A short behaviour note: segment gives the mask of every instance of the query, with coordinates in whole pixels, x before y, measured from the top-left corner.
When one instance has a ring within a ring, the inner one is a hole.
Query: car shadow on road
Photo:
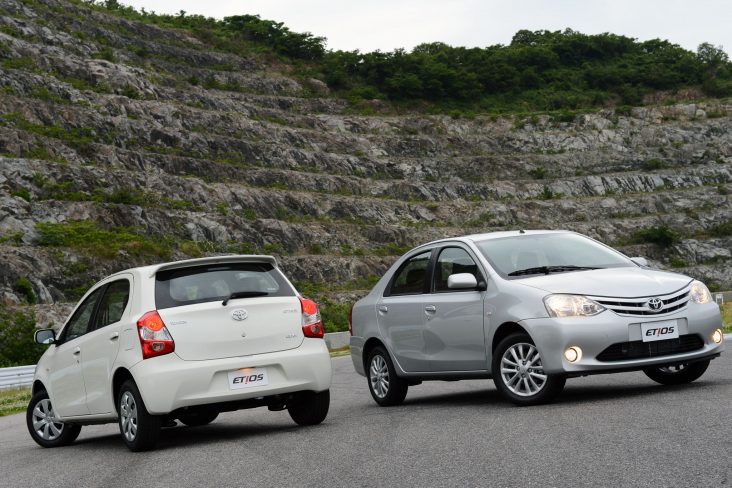
[[[719,381],[708,381],[700,380],[694,383],[679,385],[662,385],[653,383],[645,384],[619,385],[586,385],[568,386],[558,397],[554,403],[579,403],[592,402],[600,400],[625,399],[636,397],[645,396],[651,398],[660,394],[674,392],[685,392],[700,391],[718,386]]]
[[[295,425],[234,425],[222,422],[198,427],[188,427],[180,424],[175,427],[162,429],[157,450],[163,450],[176,447],[184,447],[190,445],[204,445],[223,441],[245,439],[250,440],[265,436],[292,431],[299,428]],[[120,451],[125,453],[126,449],[118,431],[114,431],[115,434],[78,439],[75,445],[98,449],[119,447]]]
[[[645,384],[615,385],[572,385],[570,382],[564,390],[551,404],[575,404],[592,402],[604,400],[625,399],[647,395],[651,396],[666,392],[699,391],[732,382],[732,381],[700,380],[693,383],[682,385],[666,386],[653,383]],[[408,396],[403,405],[426,406],[483,406],[487,405],[513,407],[511,403],[500,395],[496,389],[488,387],[489,389],[431,395]]]

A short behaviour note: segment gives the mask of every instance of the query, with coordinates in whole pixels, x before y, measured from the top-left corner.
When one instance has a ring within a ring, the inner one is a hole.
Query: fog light
[[[564,355],[565,359],[570,363],[574,363],[580,360],[582,356],[582,351],[580,347],[576,346],[571,346],[565,350]]]
[[[720,344],[723,340],[724,339],[723,332],[721,329],[717,329],[713,332],[712,337],[712,341],[716,344]]]

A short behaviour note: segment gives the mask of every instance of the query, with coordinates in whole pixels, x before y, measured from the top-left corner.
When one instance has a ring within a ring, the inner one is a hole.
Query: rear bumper
[[[166,414],[183,407],[238,401],[299,391],[323,391],[330,388],[332,373],[330,357],[324,341],[319,339],[305,339],[300,347],[280,352],[213,360],[184,361],[174,353],[142,361],[136,364],[131,371],[148,411],[153,414]],[[248,367],[267,368],[269,384],[245,389],[229,390],[228,372]]]
[[[581,318],[543,318],[526,320],[519,322],[529,333],[540,351],[545,371],[552,374],[563,374],[571,376],[638,369],[646,367],[706,359],[715,357],[725,350],[724,341],[720,344],[715,344],[711,338],[714,331],[723,327],[718,308],[714,303],[709,306],[691,305],[678,313],[660,318],[641,320],[637,318],[620,317],[613,312],[607,311],[593,317]],[[598,356],[607,348],[615,344],[642,341],[640,321],[651,322],[655,320],[676,320],[679,330],[679,335],[697,335],[703,343],[700,348],[689,352],[673,353],[644,358],[606,361],[598,360]],[[562,354],[569,346],[579,346],[582,350],[582,358],[574,363],[569,363]]]

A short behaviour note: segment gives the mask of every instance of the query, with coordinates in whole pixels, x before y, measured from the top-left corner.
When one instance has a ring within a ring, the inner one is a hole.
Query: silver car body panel
[[[490,377],[494,336],[503,324],[518,324],[531,336],[543,357],[545,372],[578,375],[608,371],[638,369],[646,366],[686,361],[715,356],[724,350],[724,344],[713,344],[711,334],[722,325],[718,308],[715,303],[699,304],[686,300],[680,308],[673,311],[646,316],[625,314],[614,305],[605,305],[607,309],[594,317],[550,318],[542,299],[552,293],[581,294],[599,301],[641,304],[638,310],[643,310],[648,299],[656,297],[666,300],[676,297],[687,290],[692,278],[679,274],[647,269],[639,266],[562,273],[505,280],[493,268],[477,247],[476,241],[519,235],[515,230],[445,239],[418,246],[397,260],[367,295],[355,304],[352,313],[351,355],[355,371],[365,376],[363,348],[372,341],[378,341],[386,347],[393,359],[399,375],[417,379]],[[406,260],[417,254],[446,246],[456,246],[468,250],[486,280],[486,290],[385,297],[384,293],[393,275]],[[601,362],[595,359],[600,352],[613,344],[640,340],[640,323],[675,319],[681,335],[698,334],[705,342],[701,349],[686,353],[626,361]],[[579,345],[584,351],[582,359],[572,365],[564,359],[562,353],[569,345]],[[566,231],[524,231],[525,234],[570,233]],[[424,308],[433,306],[436,311],[428,313]],[[378,309],[384,306],[388,308],[386,315]]]

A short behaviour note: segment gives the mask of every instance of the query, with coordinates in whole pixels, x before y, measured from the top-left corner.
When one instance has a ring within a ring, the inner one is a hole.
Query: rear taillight
[[[137,322],[138,331],[142,349],[143,359],[146,359],[171,353],[175,350],[175,345],[173,339],[157,311],[151,311],[144,314]]]
[[[299,297],[302,311],[302,326],[303,332],[306,337],[317,338],[323,338],[324,330],[322,320],[316,303],[312,300]]]
[[[350,308],[349,312],[348,321],[348,330],[350,335],[352,336],[353,334],[353,326],[352,328],[353,320],[352,321],[353,313],[353,304]]]

